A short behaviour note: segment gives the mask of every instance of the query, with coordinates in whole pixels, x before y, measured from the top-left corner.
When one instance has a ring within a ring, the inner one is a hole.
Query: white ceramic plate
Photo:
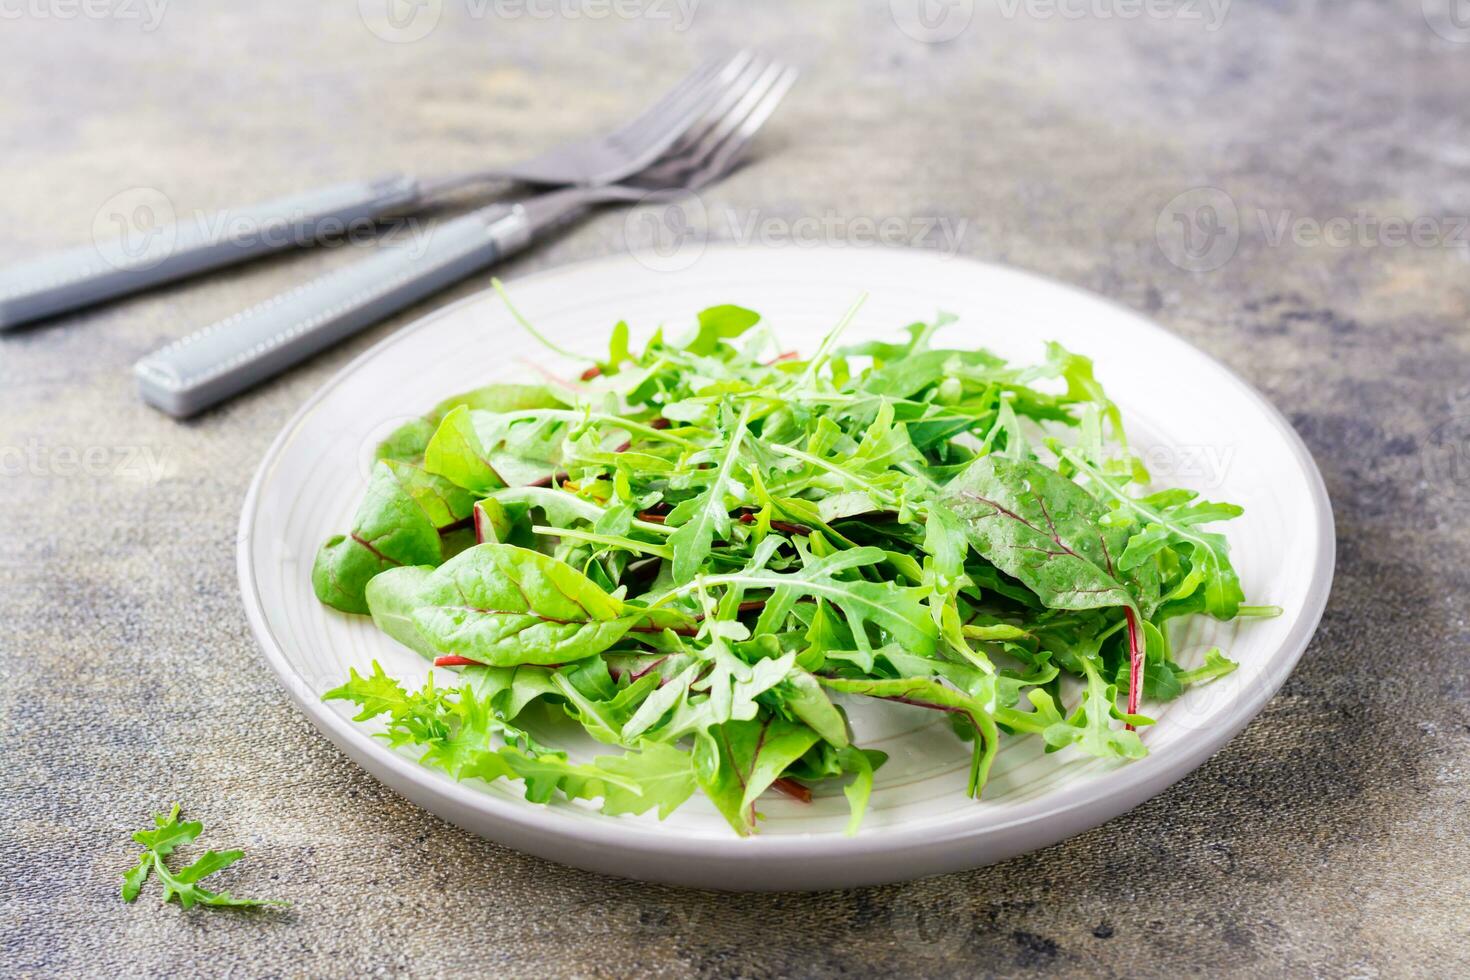
[[[322,539],[347,527],[363,490],[376,442],[401,421],[419,415],[446,394],[495,380],[535,380],[538,370],[571,377],[581,366],[554,358],[514,325],[493,293],[471,297],[398,332],[351,363],[309,401],[270,447],[245,501],[239,533],[239,574],[249,620],[273,668],[307,716],[350,757],[417,804],[478,834],[555,861],[618,875],[724,889],[812,889],[869,884],[979,866],[1064,839],[1135,806],[1191,772],[1249,721],[1281,684],[1314,633],[1328,594],[1333,566],[1333,526],[1326,491],[1308,452],[1284,419],[1252,389],[1201,352],[1126,309],[1059,284],[1008,269],[918,251],[789,248],[711,248],[687,269],[670,273],[626,255],[556,270],[510,283],[518,307],[563,347],[599,354],[612,323],[626,318],[638,336],[662,324],[683,328],[703,307],[732,301],[762,312],[787,346],[809,352],[862,290],[871,294],[844,340],[893,335],[903,325],[947,310],[961,317],[940,339],[953,346],[982,345],[1018,359],[1036,359],[1048,338],[1095,358],[1098,375],[1124,411],[1133,441],[1159,479],[1243,504],[1247,514],[1227,527],[1248,601],[1281,605],[1286,613],[1277,619],[1222,624],[1201,620],[1175,631],[1179,659],[1190,667],[1216,644],[1242,663],[1240,669],[1165,706],[1145,705],[1159,722],[1143,734],[1150,756],[1129,764],[1108,764],[1068,750],[1044,757],[1038,738],[1006,739],[981,802],[964,795],[969,753],[935,713],[900,705],[848,702],[859,743],[889,752],[860,833],[845,837],[846,804],[836,788],[807,805],[768,794],[761,834],[740,840],[699,794],[669,818],[609,817],[582,803],[535,805],[520,798],[518,784],[459,783],[388,748],[340,702],[322,703],[319,695],[377,658],[391,674],[417,685],[428,671],[424,660],[375,631],[367,618],[342,615],[317,604],[308,579],[313,556]]]

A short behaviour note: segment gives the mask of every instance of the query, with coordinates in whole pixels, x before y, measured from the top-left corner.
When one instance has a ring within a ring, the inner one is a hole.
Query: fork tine
[[[696,190],[710,181],[726,174],[739,157],[745,147],[774,112],[797,79],[799,72],[796,68],[787,67],[778,77],[745,118],[735,128],[733,135],[717,149],[710,161],[690,178],[689,187]]]
[[[706,104],[712,93],[721,92],[741,74],[755,57],[751,49],[743,49],[727,59],[714,59],[670,91],[666,97],[648,111],[609,134],[609,138],[627,141],[636,146],[666,129],[671,118],[677,118],[687,113],[692,104]]]
[[[736,105],[731,112],[719,120],[710,130],[703,141],[706,156],[741,127],[743,121],[762,106],[768,94],[779,82],[782,76],[789,70],[778,64],[772,64],[767,71],[763,72],[757,83]],[[763,122],[769,113],[759,121]]]
[[[642,169],[664,155],[672,144],[692,125],[702,118],[732,89],[740,88],[747,73],[747,66],[753,56],[748,52],[743,51],[728,62],[717,76],[684,93],[664,111],[628,132],[621,132],[609,138],[626,156],[617,170],[625,173]]]
[[[779,64],[771,62],[754,66],[748,71],[733,99],[727,100],[697,124],[667,153],[652,165],[636,175],[635,180],[659,183],[678,183],[683,174],[699,165],[730,131],[735,122],[744,117],[765,91],[782,68]]]
[[[770,71],[773,63],[763,58],[754,58],[706,113],[703,117],[688,127],[663,155],[665,160],[680,156],[688,152],[690,148],[703,142],[713,128],[732,113],[751,90],[759,85],[764,75]]]
[[[735,105],[721,115],[704,117],[705,135],[681,154],[666,155],[655,165],[617,184],[568,187],[524,199],[517,204],[533,234],[599,203],[666,200],[700,188],[726,174],[750,140],[772,114],[797,77],[798,70],[773,63],[761,68],[756,79],[742,92]]]
[[[689,74],[668,89],[660,99],[642,112],[607,134],[609,138],[627,136],[651,121],[659,118],[691,91],[704,84],[721,72],[733,59],[717,58],[706,59]],[[733,56],[737,58],[746,53],[742,51]]]
[[[708,118],[701,133],[678,152],[669,154],[657,164],[638,175],[638,182],[651,181],[657,184],[686,183],[691,171],[718,174],[720,169],[709,170],[707,164],[733,134],[738,134],[736,145],[722,158],[727,162],[754,134],[774,110],[795,79],[797,71],[772,62],[765,67],[734,105],[719,115]]]

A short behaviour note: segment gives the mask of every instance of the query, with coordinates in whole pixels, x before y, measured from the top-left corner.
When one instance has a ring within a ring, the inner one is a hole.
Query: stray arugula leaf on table
[[[200,821],[180,821],[180,805],[175,804],[169,814],[154,813],[152,827],[135,832],[131,839],[145,847],[134,866],[124,873],[121,894],[124,901],[130,903],[136,900],[150,876],[156,876],[163,888],[162,902],[176,900],[185,910],[197,905],[223,907],[286,906],[284,901],[236,898],[226,891],[210,891],[200,884],[201,880],[232,865],[244,856],[241,850],[217,851],[207,850],[192,863],[176,871],[170,869],[165,859],[179,847],[193,842],[204,829]]]
[[[389,742],[457,778],[520,780],[530,801],[583,800],[609,813],[671,812],[700,789],[740,835],[755,831],[767,789],[806,801],[815,792],[846,795],[855,832],[886,756],[856,743],[846,710],[858,698],[938,711],[971,747],[969,795],[980,796],[1002,740],[1038,736],[1050,752],[1069,748],[1120,761],[1145,755],[1140,701],[1163,702],[1236,667],[1216,649],[1192,670],[1175,661],[1167,624],[1180,616],[1269,616],[1271,607],[1247,606],[1223,535],[1201,527],[1240,515],[1238,506],[1202,501],[1190,490],[1153,487],[1088,359],[1051,343],[1041,364],[1017,367],[989,352],[933,346],[949,316],[907,327],[907,340],[839,346],[846,315],[807,361],[784,349],[757,313],[729,303],[704,310],[684,341],[657,330],[639,353],[624,322],[614,327],[606,356],[565,386],[493,385],[450,398],[389,436],[351,531],[325,542],[312,576],[320,600],[345,612],[370,613],[379,629],[459,677],[410,692],[376,664],[324,696],[353,702]],[[611,751],[580,762],[550,745],[557,724],[571,721]]]

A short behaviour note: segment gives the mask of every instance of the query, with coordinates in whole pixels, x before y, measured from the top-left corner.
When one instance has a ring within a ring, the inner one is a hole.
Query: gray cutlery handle
[[[134,369],[143,399],[175,417],[188,417],[278,373],[342,339],[493,262],[497,257],[524,244],[524,220],[519,209],[497,206],[436,226],[420,238],[401,245],[383,246],[365,260],[312,281],[190,335],[138,361]]]
[[[376,180],[353,182],[209,215],[205,214],[144,230],[134,229],[118,241],[101,241],[0,270],[0,331],[32,321],[245,260],[273,251],[342,235],[354,226],[414,203],[419,197],[418,181],[404,176],[391,176]]]

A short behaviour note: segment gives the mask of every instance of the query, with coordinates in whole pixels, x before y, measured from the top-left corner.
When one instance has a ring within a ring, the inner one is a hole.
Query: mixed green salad
[[[324,543],[311,575],[320,601],[347,613],[370,614],[383,632],[458,676],[409,691],[376,663],[325,696],[357,703],[359,721],[384,717],[383,737],[458,778],[522,780],[528,800],[596,799],[605,813],[669,813],[701,789],[740,835],[756,829],[758,799],[771,788],[806,801],[822,783],[843,788],[856,830],[885,754],[857,744],[842,705],[863,697],[939,711],[970,749],[968,793],[979,797],[1002,738],[1032,737],[1107,759],[1142,757],[1140,701],[1161,702],[1236,667],[1216,649],[1190,670],[1173,661],[1167,624],[1178,617],[1269,615],[1274,609],[1247,606],[1223,536],[1200,528],[1242,513],[1182,489],[1154,489],[1088,359],[1051,344],[1042,363],[1017,367],[984,350],[940,348],[935,337],[952,317],[910,325],[900,341],[841,344],[856,306],[806,359],[784,349],[755,311],[728,304],[705,310],[680,340],[659,331],[636,352],[626,322],[614,326],[607,353],[573,383],[497,384],[449,398],[386,439],[351,530]],[[570,718],[609,752],[579,763],[541,740]]]

